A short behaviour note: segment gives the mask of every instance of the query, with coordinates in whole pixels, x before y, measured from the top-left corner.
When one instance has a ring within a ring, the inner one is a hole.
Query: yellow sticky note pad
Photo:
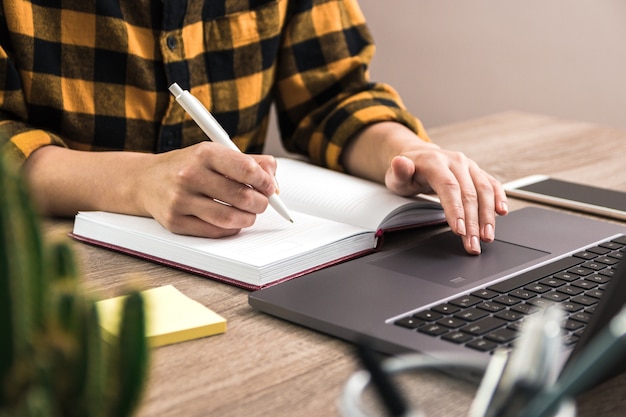
[[[171,285],[142,291],[146,307],[147,329],[147,336],[151,347],[157,347],[226,332],[226,320],[222,317],[200,303],[186,296]],[[105,339],[118,336],[119,322],[124,296],[98,301],[97,306]]]

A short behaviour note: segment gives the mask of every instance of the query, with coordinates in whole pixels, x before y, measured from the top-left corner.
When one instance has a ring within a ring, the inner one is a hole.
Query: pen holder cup
[[[382,368],[394,381],[406,396],[407,409],[402,417],[428,417],[436,415],[450,416],[442,408],[468,409],[465,393],[456,396],[454,389],[445,392],[441,397],[436,400],[436,405],[431,405],[433,412],[427,412],[420,407],[417,391],[424,392],[413,385],[411,390],[412,380],[418,372],[441,371],[450,375],[468,371],[473,374],[482,375],[486,367],[473,364],[462,358],[437,359],[418,354],[407,354],[389,358],[381,362]],[[368,417],[397,415],[388,410],[382,404],[370,383],[370,374],[365,370],[357,370],[347,381],[339,399],[338,407],[342,417]],[[557,411],[552,417],[576,417],[576,408],[573,400],[562,403]],[[467,417],[485,417],[469,410]],[[450,407],[440,407],[443,402],[447,404],[452,403]],[[458,413],[455,417],[461,417]],[[437,412],[433,411],[436,406]]]

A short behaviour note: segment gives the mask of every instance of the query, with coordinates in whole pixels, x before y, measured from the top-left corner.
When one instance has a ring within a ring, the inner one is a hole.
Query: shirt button
[[[173,35],[169,35],[171,36],[168,36],[166,41],[167,43],[167,45],[170,50],[174,50],[177,46],[177,40],[175,36]]]

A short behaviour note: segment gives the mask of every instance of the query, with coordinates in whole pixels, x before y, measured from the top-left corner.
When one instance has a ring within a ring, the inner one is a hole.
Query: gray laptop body
[[[419,352],[436,357],[449,357],[451,353],[465,355],[471,360],[486,363],[490,357],[489,352],[469,348],[465,342],[457,343],[394,324],[399,319],[444,304],[467,294],[484,290],[495,284],[536,274],[543,269],[552,269],[554,260],[563,260],[610,239],[625,239],[626,225],[541,208],[527,207],[497,219],[496,242],[484,244],[481,256],[467,256],[462,247],[460,238],[446,231],[389,251],[384,251],[318,271],[250,294],[249,303],[255,309],[318,331],[353,342],[366,340],[373,348],[386,353]],[[617,302],[624,303],[623,295]]]

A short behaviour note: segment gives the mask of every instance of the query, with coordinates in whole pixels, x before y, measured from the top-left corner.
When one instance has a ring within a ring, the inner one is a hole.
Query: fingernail
[[[484,235],[485,239],[490,240],[490,241],[494,239],[495,235],[494,230],[494,226],[491,224],[487,224],[484,228]]]
[[[275,194],[280,194],[280,190],[278,182],[276,177],[274,177],[275,187]]]
[[[500,207],[502,211],[508,213],[508,205],[506,201],[502,201],[500,204]]]
[[[475,252],[477,253],[481,253],[481,248],[479,238],[476,236],[472,236],[470,240],[471,249]]]
[[[463,236],[466,235],[466,231],[464,219],[460,218],[457,221],[457,232],[458,234]]]

